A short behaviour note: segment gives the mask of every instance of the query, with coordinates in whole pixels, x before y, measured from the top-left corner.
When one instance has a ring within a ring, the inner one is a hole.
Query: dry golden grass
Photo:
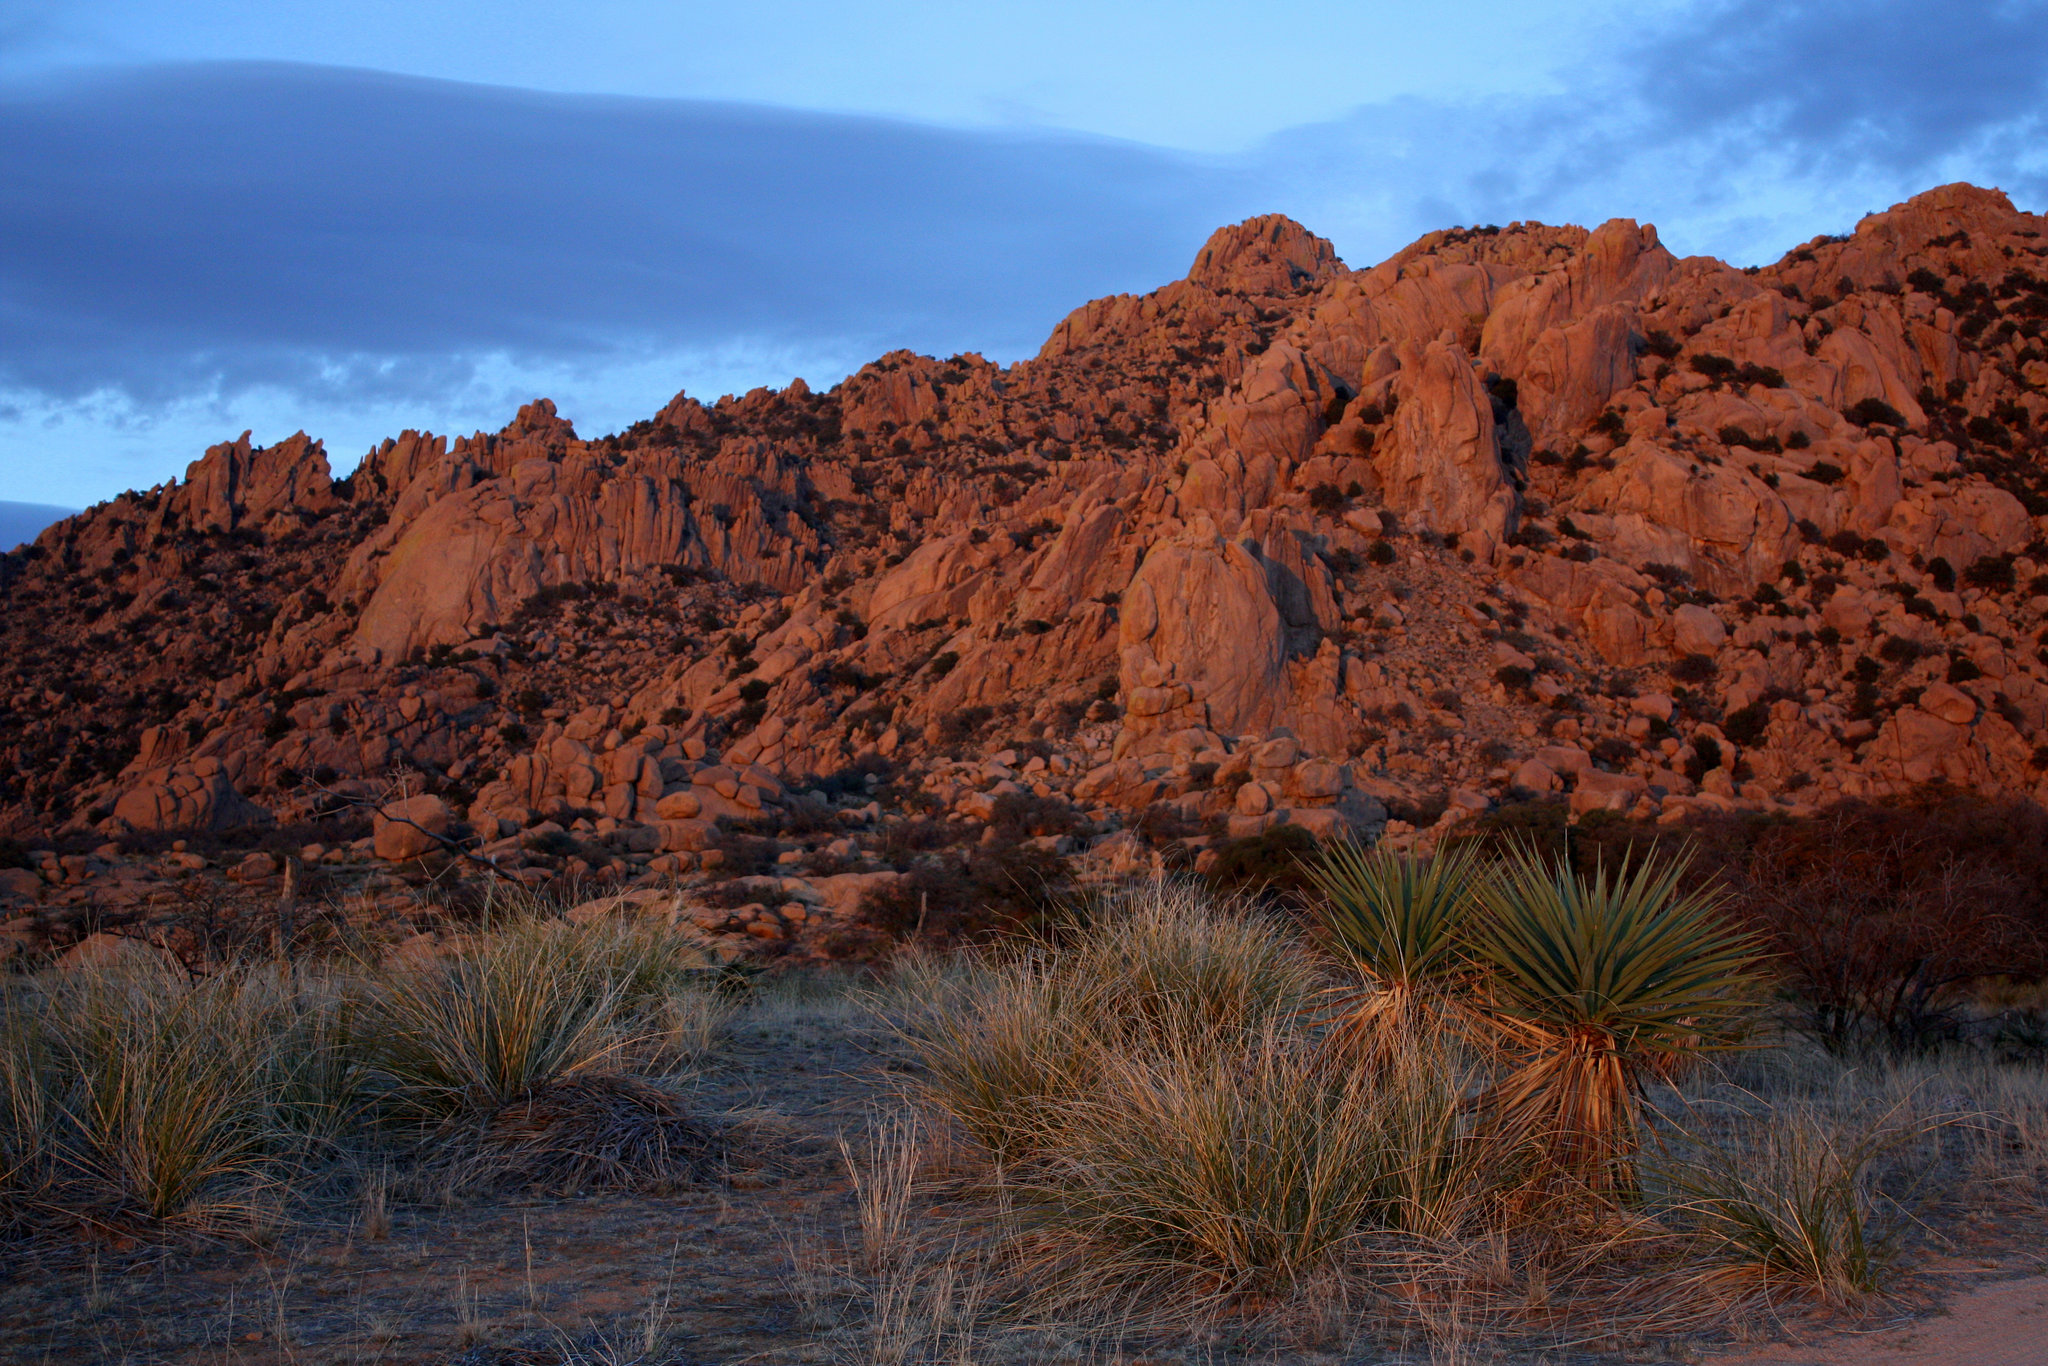
[[[704,956],[690,936],[627,921],[574,925],[527,907],[445,959],[386,968],[345,960],[315,968],[231,967],[199,979],[144,956],[86,970],[10,976],[0,983],[0,1227],[28,1228],[56,1221],[110,1228],[172,1228],[207,1234],[260,1232],[314,1169],[406,1138],[411,1126],[465,1120],[503,1150],[535,1147],[507,1137],[547,1129],[613,1179],[637,1164],[661,1180],[702,1173],[712,1144],[658,1087],[705,1056],[731,1016],[731,1003],[712,990]],[[646,1080],[567,1087],[570,1078],[622,1073]],[[561,1164],[531,1159],[535,1172],[563,1176]]]
[[[1293,929],[1168,883],[1129,891],[1057,940],[985,958],[910,962],[882,1003],[921,1070],[907,1086],[908,1101],[937,1124],[952,1123],[985,1164],[974,1181],[931,1179],[927,1195],[972,1218],[945,1248],[955,1278],[978,1276],[983,1313],[1166,1332],[1225,1322],[1295,1332],[1317,1305],[1345,1302],[1350,1325],[1456,1354],[1481,1343],[1585,1347],[1648,1335],[1707,1331],[1765,1303],[1855,1303],[1892,1287],[1935,1167],[1946,1181],[2039,1185],[2043,1107],[2005,1080],[1996,1121],[1953,1104],[1930,1108],[1904,1064],[1876,1076],[1802,1045],[1764,1047],[1756,958],[1746,941],[1716,925],[1711,901],[1676,895],[1670,868],[1639,866],[1577,884],[1533,864],[1471,878],[1475,906],[1462,915],[1463,967],[1432,966],[1429,991],[1465,990],[1469,1000],[1435,1015],[1504,1021],[1521,1029],[1383,1030],[1361,1051],[1354,1012],[1331,1017],[1326,994],[1362,964],[1354,933],[1323,963]],[[1369,921],[1375,894],[1399,895],[1412,911],[1425,880],[1378,868],[1347,917]],[[1732,1048],[1724,1065],[1671,1067],[1674,1057]],[[1397,942],[1414,920],[1382,915],[1380,927]]]
[[[447,959],[388,969],[363,963],[231,970],[200,982],[144,969],[12,978],[0,998],[0,1211],[13,1237],[81,1228],[144,1240],[205,1233],[305,1247],[323,1223],[379,1264],[402,1262],[442,1225],[488,1224],[505,1201],[613,1198],[659,1223],[653,1191],[701,1202],[707,1231],[752,1219],[783,1272],[750,1263],[776,1308],[732,1309],[783,1326],[746,1349],[761,1359],[927,1362],[1159,1359],[1347,1359],[1385,1349],[1440,1362],[1571,1354],[1700,1333],[1809,1302],[1856,1307],[1908,1288],[1932,1235],[1966,1240],[1983,1209],[2048,1218],[2048,1081],[1984,1055],[1844,1061],[1798,1041],[1631,1076],[1627,1182],[1571,1182],[1547,1158],[1549,1134],[1507,1135],[1489,1102],[1529,1056],[1463,1030],[1384,1030],[1368,1052],[1335,1039],[1329,993],[1358,983],[1356,955],[1331,956],[1295,926],[1172,883],[1133,888],[1086,908],[1054,936],[973,955],[907,957],[857,1005],[840,985],[796,977],[737,1000],[710,986],[692,940],[657,927],[504,913]],[[515,1213],[504,1251],[445,1262],[431,1307],[375,1311],[396,1360],[408,1342],[521,1344],[537,1360],[635,1360],[717,1312],[640,1283],[629,1301],[575,1299]],[[728,1183],[727,1162],[762,1150],[745,1114],[786,1102],[792,1086],[833,1098],[781,1119],[780,1166]],[[278,1283],[262,1331],[316,1338],[297,1250],[265,1273]],[[809,1214],[769,1214],[784,1176],[806,1183]],[[1471,1019],[1501,1007],[1468,964]],[[806,1073],[822,1039],[835,1051],[831,1077]],[[603,1305],[589,1326],[562,1319],[561,1304]],[[715,1110],[694,1099],[708,1077],[720,1091]]]

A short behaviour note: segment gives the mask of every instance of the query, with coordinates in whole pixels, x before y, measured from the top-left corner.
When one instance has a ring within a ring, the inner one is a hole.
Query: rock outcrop
[[[2048,798],[2048,225],[1993,191],[1949,185],[1749,271],[1669,254],[1648,225],[1438,231],[1372,269],[1348,270],[1325,241],[1278,216],[1219,230],[1182,281],[1077,308],[1029,361],[889,354],[824,393],[798,382],[706,405],[680,394],[647,422],[592,440],[541,399],[499,431],[456,440],[408,431],[335,480],[317,441],[215,446],[178,482],[103,503],[0,562],[6,600],[0,818],[17,836],[170,834],[292,823],[403,791],[424,805],[418,825],[527,867],[714,867],[735,831],[830,826],[849,877],[906,820],[1004,831],[1135,868],[1161,843],[1197,846],[1289,821],[1322,831],[1451,823],[1521,794],[1664,819],[1734,805],[1786,811],[1936,780]],[[386,818],[363,851],[416,860],[435,842]]]

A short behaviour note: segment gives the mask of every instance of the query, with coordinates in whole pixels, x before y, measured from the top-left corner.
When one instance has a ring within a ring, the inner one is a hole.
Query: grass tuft
[[[1661,1187],[1675,1219],[1702,1240],[1708,1255],[1738,1276],[1755,1279],[1767,1288],[1792,1287],[1831,1302],[1849,1302],[1881,1291],[1911,1222],[1897,1197],[1879,1194],[1878,1173],[1887,1160],[1922,1139],[1935,1125],[1904,1117],[1901,1105],[1860,1121],[1844,1122],[1809,1104],[1780,1102],[1729,1139],[1708,1138],[1697,1125],[1681,1131],[1650,1166],[1653,1183]]]

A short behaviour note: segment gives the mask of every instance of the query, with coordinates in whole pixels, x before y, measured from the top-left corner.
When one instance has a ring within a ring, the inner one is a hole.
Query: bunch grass
[[[1749,1116],[1750,1121],[1718,1135],[1695,1118],[1660,1144],[1649,1165],[1650,1178],[1675,1221],[1692,1232],[1725,1274],[1775,1292],[1790,1289],[1836,1303],[1852,1303],[1881,1291],[1912,1221],[1900,1188],[1884,1191],[1878,1178],[1884,1165],[1940,1128],[1940,1121],[1916,1117],[1901,1102],[1875,1114],[1843,1119],[1809,1103],[1780,1103]]]

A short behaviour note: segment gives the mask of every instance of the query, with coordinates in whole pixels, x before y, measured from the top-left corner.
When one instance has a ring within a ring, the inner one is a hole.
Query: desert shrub
[[[1922,647],[1911,639],[1895,635],[1888,635],[1880,642],[1878,657],[1887,662],[1901,665],[1910,663],[1918,659],[1923,652]]]
[[[1903,415],[1896,409],[1881,399],[1866,398],[1853,405],[1845,414],[1850,421],[1862,426],[1867,426],[1879,424],[1902,428],[1906,425]]]
[[[1150,804],[1140,813],[1131,828],[1147,845],[1157,848],[1175,845],[1178,841],[1201,835],[1206,827],[1203,821],[1189,815],[1174,801],[1158,801]],[[1185,850],[1173,850],[1176,858],[1184,856]]]
[[[723,854],[722,874],[731,877],[757,876],[775,869],[780,847],[774,838],[754,833],[733,823],[729,818],[720,818],[710,844]]]
[[[1216,858],[1204,876],[1210,891],[1223,896],[1248,896],[1295,905],[1313,885],[1303,861],[1317,850],[1317,841],[1307,830],[1295,825],[1278,825],[1252,836],[1227,841],[1215,847]]]
[[[1014,843],[1030,837],[1059,836],[1074,833],[1084,822],[1081,813],[1069,803],[1057,797],[1040,797],[1028,792],[1004,793],[996,799],[988,824],[1000,841]]]
[[[1713,657],[1703,654],[1688,654],[1673,664],[1670,671],[1672,679],[1682,683],[1699,684],[1712,681],[1718,675],[1718,667]]]
[[[1725,718],[1722,729],[1729,739],[1739,746],[1748,747],[1756,745],[1763,738],[1770,720],[1770,710],[1768,704],[1758,700],[1730,713]]]
[[[956,709],[948,713],[940,722],[940,736],[944,743],[955,745],[963,744],[977,736],[995,717],[995,709],[985,704]]]
[[[1986,590],[2011,591],[2016,587],[2015,557],[2011,555],[1987,555],[1974,560],[1963,573],[1963,581],[1970,586]]]
[[[894,767],[888,759],[875,752],[871,751],[857,757],[848,765],[829,774],[812,777],[796,786],[823,792],[828,798],[865,794],[869,789],[869,779],[873,777],[879,783],[888,779],[894,773]]]
[[[1513,847],[1532,847],[1555,856],[1565,853],[1571,837],[1571,815],[1567,801],[1555,798],[1539,798],[1528,801],[1506,803],[1459,825],[1448,839],[1453,844],[1470,844],[1489,854],[1503,853]]]
[[[925,854],[913,861],[902,880],[870,890],[861,901],[858,916],[863,924],[889,941],[917,940],[934,943],[973,943],[1041,927],[1071,886],[1071,871],[1063,857],[1027,844],[1000,842]]]
[[[2048,970],[2048,815],[2029,803],[1932,790],[1886,803],[1841,803],[1810,821],[1722,827],[1721,872],[1736,893],[1736,907],[1766,937],[1795,996],[1800,1026],[1832,1050],[1922,1050],[1953,1035],[1960,988],[1994,976],[2029,978]],[[1848,847],[1860,851],[1854,860],[1838,857]]]

